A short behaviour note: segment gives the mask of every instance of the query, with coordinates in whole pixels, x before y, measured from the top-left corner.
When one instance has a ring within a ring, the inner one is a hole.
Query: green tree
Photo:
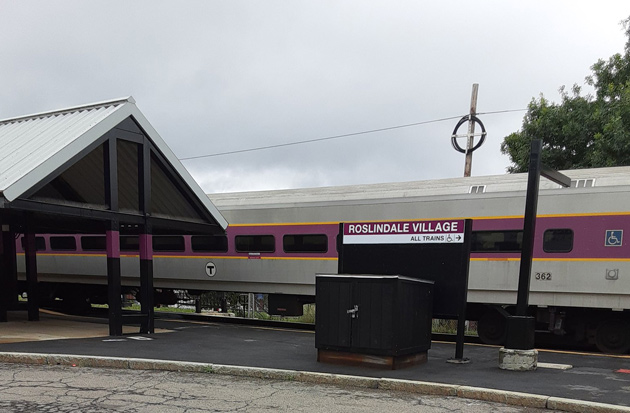
[[[512,164],[508,169],[509,173],[526,172],[528,166],[530,143],[532,139],[542,139],[543,143],[542,162],[555,169],[570,169],[630,165],[630,17],[622,22],[627,39],[623,54],[615,54],[607,60],[601,59],[591,67],[592,74],[586,78],[586,83],[594,89],[595,95],[588,94],[582,95],[582,89],[575,84],[569,93],[564,86],[560,88],[560,103],[549,102],[543,95],[530,102],[520,131],[507,135],[501,145],[501,152],[509,156]]]

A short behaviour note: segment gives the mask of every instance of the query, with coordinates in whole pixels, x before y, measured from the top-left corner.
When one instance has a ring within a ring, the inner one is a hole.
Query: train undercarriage
[[[530,306],[528,314],[536,319],[536,345],[554,345],[572,348],[587,348],[595,346],[600,352],[615,354],[627,354],[630,350],[630,312],[590,308],[552,307],[542,307]],[[469,319],[478,320],[478,334],[481,341],[487,344],[501,345],[505,342],[506,336],[507,317],[514,313],[515,308],[511,306],[488,305],[482,304],[468,304]]]
[[[618,354],[627,354],[630,350],[630,311],[616,311],[592,308],[550,307],[530,306],[528,314],[536,319],[536,345],[544,346],[548,345],[576,349],[585,349],[595,347],[603,353]],[[92,304],[107,304],[107,287],[103,285],[39,282],[38,287],[39,302],[41,307],[54,308],[73,313],[85,313],[90,309]],[[477,332],[480,340],[485,344],[500,345],[504,344],[506,336],[507,317],[514,313],[514,307],[488,304],[468,303],[466,319],[477,322]],[[268,303],[267,310],[270,315],[291,316],[301,316],[304,304],[314,303],[315,299],[311,296],[276,294],[268,294]],[[155,289],[154,294],[155,306],[173,305],[178,303],[178,294],[170,289]],[[123,287],[123,295],[138,300],[139,289],[134,287]],[[19,283],[19,292],[25,296],[26,287],[25,283]],[[204,291],[190,291],[188,296],[199,297]]]

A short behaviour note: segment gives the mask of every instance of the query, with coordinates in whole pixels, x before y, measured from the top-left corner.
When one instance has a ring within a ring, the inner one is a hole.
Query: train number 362
[[[535,275],[535,279],[537,280],[546,281],[550,281],[552,278],[552,273],[548,272],[536,272]]]

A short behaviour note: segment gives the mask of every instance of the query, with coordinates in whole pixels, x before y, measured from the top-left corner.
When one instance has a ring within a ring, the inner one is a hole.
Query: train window
[[[328,237],[324,234],[292,234],[283,236],[283,248],[285,252],[296,253],[325,253],[328,249]]]
[[[217,236],[191,236],[191,247],[194,252],[228,252],[228,246],[227,237],[222,235]]]
[[[185,251],[185,245],[183,236],[153,236],[153,251],[164,251],[181,252]]]
[[[275,239],[273,235],[243,235],[241,236],[235,236],[235,245],[237,252],[275,252]]]
[[[571,180],[571,187],[574,188],[585,188],[594,187],[595,185],[595,179],[591,178],[587,179],[575,179]]]
[[[85,236],[81,238],[81,249],[88,251],[104,251],[106,248],[106,237],[102,236]]]
[[[486,191],[486,185],[473,185],[475,186],[471,186],[469,190],[469,193],[474,194],[478,194],[485,193]]]
[[[471,248],[471,252],[520,252],[522,248],[522,244],[523,232],[520,230],[507,230],[503,231],[475,231],[472,233]]]
[[[50,236],[50,246],[52,250],[76,250],[76,239],[72,236]]]
[[[36,251],[42,251],[46,249],[46,246],[44,237],[40,237],[38,235],[35,239],[36,245]],[[25,237],[22,237],[21,240],[22,249],[25,250],[25,241],[26,243]]]
[[[139,251],[139,237],[137,236],[120,236],[120,250],[123,251]]]
[[[572,251],[574,235],[573,230],[569,229],[549,229],[544,232],[543,239],[543,251],[550,253],[566,253]]]

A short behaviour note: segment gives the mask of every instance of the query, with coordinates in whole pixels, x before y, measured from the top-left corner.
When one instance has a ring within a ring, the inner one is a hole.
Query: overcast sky
[[[556,102],[560,85],[583,84],[592,64],[624,50],[625,38],[620,21],[630,16],[629,1],[416,1],[369,0],[203,1],[56,1],[2,0],[0,4],[0,119],[100,101],[129,95],[178,157],[183,158],[302,141],[467,115],[473,82],[480,84],[477,108],[479,113],[521,109],[541,94]],[[288,147],[182,161],[207,193],[417,180],[463,176],[464,156],[451,147],[450,136],[458,119]],[[525,111],[479,115],[489,133],[486,143],[474,153],[472,173],[476,175],[504,174],[510,160],[498,150],[503,137],[520,129]]]

